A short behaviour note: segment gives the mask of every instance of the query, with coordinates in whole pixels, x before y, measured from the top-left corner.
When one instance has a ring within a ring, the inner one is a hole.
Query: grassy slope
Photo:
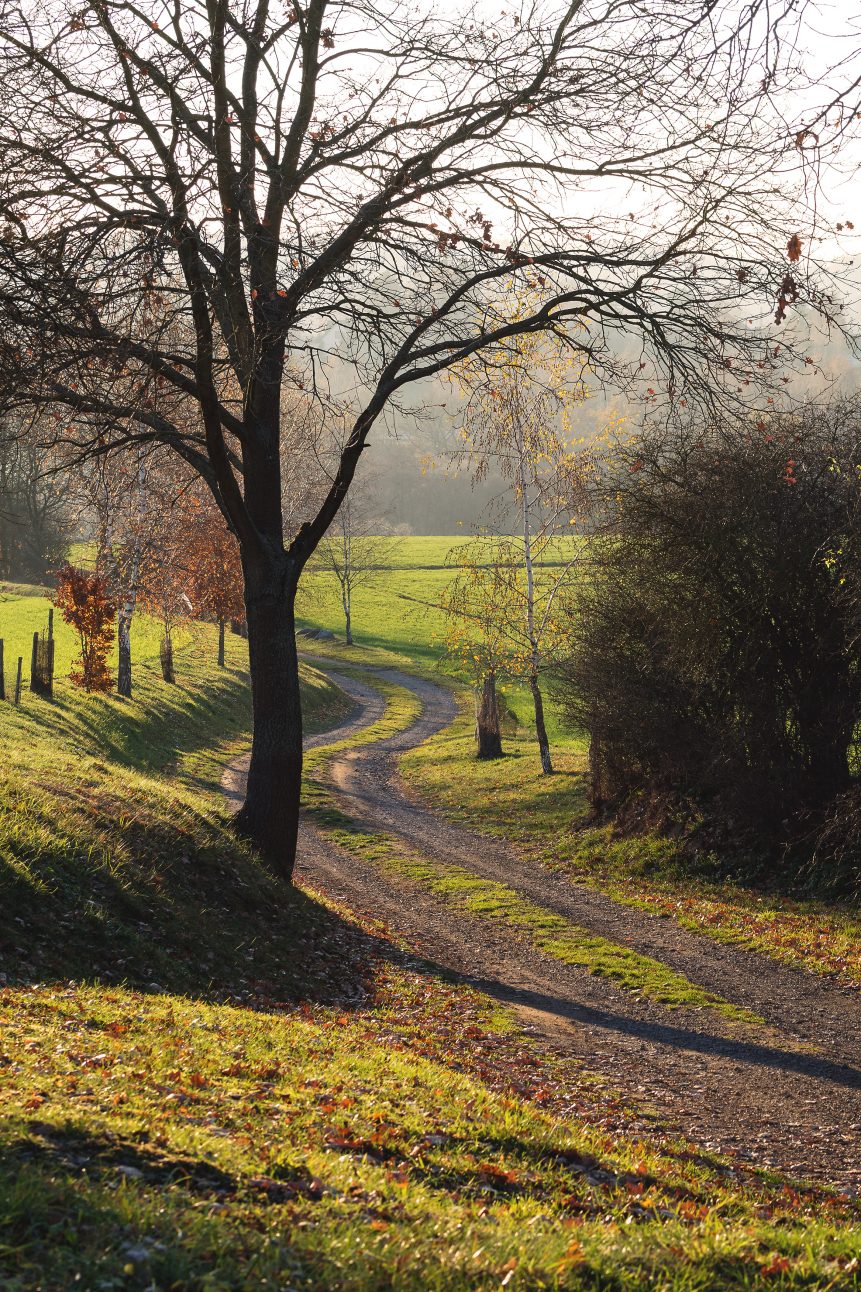
[[[533,1053],[501,1013],[305,894],[283,886],[227,831],[208,745],[240,736],[247,718],[239,642],[231,642],[231,670],[214,670],[212,631],[202,630],[180,659],[181,688],[171,690],[143,668],[134,705],[61,691],[53,707],[27,697],[22,711],[0,710],[3,749],[0,950],[8,984],[0,993],[3,1106],[0,1124],[0,1284],[6,1289],[331,1289],[744,1287],[857,1287],[861,1244],[854,1205],[824,1194],[799,1192],[648,1130],[576,1070]],[[338,696],[312,678],[320,718],[338,710]]]
[[[24,690],[20,709],[0,706],[0,901],[4,917],[0,933],[0,969],[11,963],[17,975],[102,976],[187,985],[195,977],[205,987],[212,971],[206,962],[225,958],[238,970],[243,954],[225,946],[217,887],[238,847],[228,834],[217,790],[228,748],[245,737],[250,719],[246,642],[229,636],[227,669],[217,669],[215,629],[198,624],[186,630],[176,661],[178,685],[164,684],[157,663],[145,655],[135,663],[135,698],[128,702],[113,696],[87,696],[63,678],[71,657],[69,634],[58,632],[56,697],[49,703]],[[308,726],[312,731],[333,724],[349,707],[345,697],[316,670],[304,668],[303,688]],[[0,635],[23,636],[35,616],[44,620],[47,602],[9,597],[0,607]],[[244,854],[246,905],[266,912],[271,879]],[[156,627],[143,621],[138,627],[138,638],[158,642]],[[212,888],[213,905],[200,907],[201,875]],[[153,933],[169,929],[163,944]]]

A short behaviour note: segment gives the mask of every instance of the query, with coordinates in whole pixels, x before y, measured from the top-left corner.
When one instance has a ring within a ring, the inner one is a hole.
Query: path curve
[[[380,692],[356,679],[336,672],[326,667],[327,677],[353,700],[353,708],[337,726],[304,738],[303,746],[306,750],[349,738],[376,721],[381,717],[385,709],[385,702]],[[229,808],[235,812],[242,808],[250,759],[250,751],[241,755],[229,764],[221,778],[221,788]],[[328,665],[327,659],[302,654],[302,660],[315,666]]]
[[[706,1147],[732,1151],[751,1161],[833,1184],[854,1194],[861,1192],[861,999],[858,994],[754,952],[718,944],[669,920],[619,903],[523,859],[501,841],[448,822],[412,794],[398,773],[398,756],[450,724],[458,709],[449,689],[394,669],[366,670],[410,690],[423,702],[420,716],[405,732],[334,755],[327,773],[342,810],[361,824],[398,836],[419,852],[507,885],[525,897],[595,933],[659,959],[702,986],[764,1017],[775,1033],[741,1040],[713,1010],[670,1010],[542,953],[507,927],[457,911],[420,885],[380,873],[356,856],[337,847],[306,822],[300,833],[298,879],[337,897],[359,913],[385,920],[427,958],[527,1013],[554,1046],[596,1070],[639,1105],[650,1107]],[[383,709],[378,692],[315,661],[356,700],[357,710],[346,723],[313,743],[339,741],[374,720]]]

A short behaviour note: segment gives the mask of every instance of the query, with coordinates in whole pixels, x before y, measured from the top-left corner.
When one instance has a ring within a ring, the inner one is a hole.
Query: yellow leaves
[[[562,1273],[568,1270],[573,1266],[581,1264],[585,1258],[582,1245],[578,1239],[573,1239],[568,1245],[564,1254],[554,1267],[555,1272]]]

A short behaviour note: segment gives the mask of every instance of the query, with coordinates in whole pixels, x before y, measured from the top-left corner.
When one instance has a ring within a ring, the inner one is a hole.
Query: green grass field
[[[387,568],[378,572],[369,584],[355,591],[353,603],[353,633],[357,647],[371,647],[395,652],[408,666],[423,672],[438,672],[464,682],[458,669],[444,662],[445,615],[439,608],[441,596],[453,573],[445,564],[447,551],[471,540],[443,537],[407,537],[394,540],[387,556]],[[303,626],[327,628],[343,640],[344,620],[337,581],[331,573],[311,571],[303,575],[297,607],[298,622]],[[535,731],[532,704],[527,687],[516,679],[508,679],[502,687],[511,708],[526,731]],[[550,697],[546,701],[546,717],[551,743],[569,750],[583,750],[582,738],[566,730]],[[560,549],[566,560],[573,541],[560,540]]]
[[[16,659],[23,656],[23,671],[25,682],[29,680],[33,632],[45,630],[50,603],[46,590],[35,586],[22,588],[18,585],[0,584],[0,637],[4,642],[4,660],[7,679],[14,678]],[[162,633],[159,623],[143,615],[136,615],[133,621],[133,657],[143,665],[158,664],[159,644]],[[73,659],[78,653],[77,633],[55,611],[54,626],[56,670],[61,677],[67,676]],[[189,641],[189,630],[181,627],[177,632],[175,646],[181,650]],[[117,653],[115,642],[111,657],[111,665],[115,670]]]
[[[449,554],[475,541],[475,537],[465,532],[463,535],[416,536],[399,536],[392,540],[384,564],[389,569],[410,570],[446,569]],[[569,560],[579,540],[563,536],[553,541],[541,563],[549,565],[557,565]],[[482,540],[491,550],[495,540],[491,536]]]

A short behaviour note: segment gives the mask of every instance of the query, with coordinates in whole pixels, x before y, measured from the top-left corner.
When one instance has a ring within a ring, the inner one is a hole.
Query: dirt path
[[[425,855],[507,884],[525,897],[595,933],[659,959],[702,986],[761,1015],[775,1032],[741,1040],[713,1010],[670,1010],[542,953],[507,927],[457,911],[422,886],[380,874],[356,856],[339,849],[306,824],[300,839],[299,879],[342,899],[351,909],[385,920],[431,961],[523,1011],[555,1047],[582,1060],[641,1106],[650,1107],[706,1147],[733,1151],[750,1160],[861,1192],[861,997],[758,954],[720,945],[659,917],[620,904],[523,860],[501,842],[448,823],[414,798],[398,776],[397,756],[449,723],[457,711],[452,695],[443,687],[391,670],[379,670],[379,675],[410,689],[422,699],[423,713],[406,733],[335,756],[328,771],[343,810],[360,822],[399,836]],[[352,679],[329,673],[357,702],[357,711],[344,727],[314,742],[338,739],[373,720],[382,708],[378,695]],[[241,790],[241,771],[233,771],[233,792]]]
[[[333,671],[327,667],[326,671],[329,678],[353,699],[354,706],[350,714],[335,728],[305,738],[304,747],[308,749],[350,737],[382,716],[385,708],[384,699],[378,691],[356,680]],[[227,767],[221,779],[221,787],[230,809],[237,812],[242,805],[251,752],[242,755]],[[302,658],[315,665],[328,664],[327,660],[308,656],[303,653]]]

